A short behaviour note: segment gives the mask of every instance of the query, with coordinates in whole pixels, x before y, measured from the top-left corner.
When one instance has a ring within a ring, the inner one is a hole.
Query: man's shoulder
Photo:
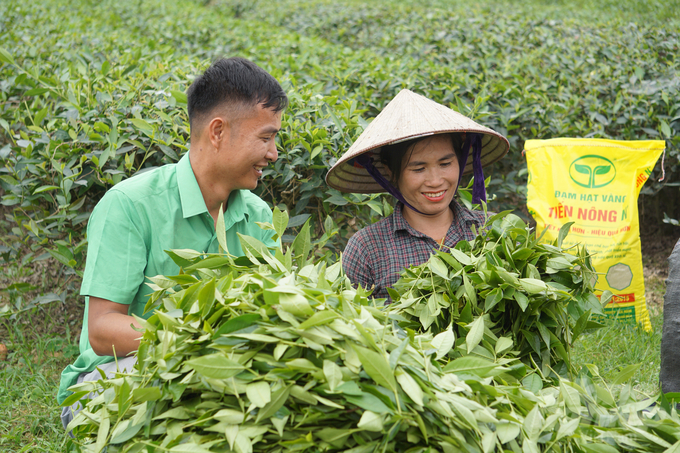
[[[248,214],[257,216],[258,218],[263,216],[267,218],[271,218],[271,209],[267,203],[258,196],[254,194],[248,190],[240,190],[240,194],[243,200],[243,204],[244,210]]]
[[[264,209],[271,210],[265,201],[263,200],[257,195],[248,190],[241,190],[241,195],[245,203],[247,209]]]
[[[177,180],[175,170],[176,164],[167,164],[162,166],[149,169],[145,169],[129,178],[122,181],[110,189],[109,192],[123,194],[133,202],[141,200],[148,200],[150,197],[167,192],[170,189],[177,187]]]

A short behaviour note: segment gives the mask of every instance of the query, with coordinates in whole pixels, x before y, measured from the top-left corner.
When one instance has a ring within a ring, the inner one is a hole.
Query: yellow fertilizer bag
[[[529,212],[537,222],[537,232],[546,229],[545,240],[555,240],[563,224],[573,222],[570,232],[563,242],[566,247],[578,243],[584,244],[593,256],[593,263],[598,276],[595,288],[598,295],[607,289],[613,293],[612,301],[605,307],[606,315],[630,323],[639,322],[647,330],[652,329],[646,304],[639,232],[637,201],[640,191],[665,147],[665,142],[660,140],[640,141],[621,141],[597,139],[558,138],[546,140],[528,140],[525,144],[528,171],[527,204]]]

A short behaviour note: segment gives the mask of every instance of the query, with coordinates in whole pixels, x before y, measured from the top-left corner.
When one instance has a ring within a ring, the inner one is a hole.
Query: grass
[[[68,314],[60,305],[37,308],[34,313],[25,313],[15,320],[3,320],[0,329],[0,342],[5,343],[10,351],[6,361],[0,364],[0,379],[5,385],[0,386],[0,452],[44,452],[65,451],[67,441],[59,416],[60,409],[55,398],[61,372],[66,364],[74,360],[78,352],[76,337],[66,334],[60,327]]]
[[[641,393],[638,397],[652,396],[659,391],[660,349],[663,315],[658,312],[651,314],[652,329],[649,333],[640,327],[609,320],[605,327],[581,337],[573,350],[573,362],[578,365],[593,364],[597,366],[601,375],[606,381],[611,382],[618,372],[630,364],[641,364],[640,368],[632,378],[631,383],[634,389]]]

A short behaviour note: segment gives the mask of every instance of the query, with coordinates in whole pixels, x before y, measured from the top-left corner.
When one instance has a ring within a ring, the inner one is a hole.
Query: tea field
[[[526,221],[526,165],[522,153],[524,140],[560,136],[666,140],[664,181],[658,164],[640,196],[642,235],[664,237],[671,247],[680,232],[675,224],[680,217],[680,62],[680,4],[677,0],[612,2],[607,0],[466,2],[440,0],[367,2],[322,0],[265,2],[258,0],[172,1],[6,0],[0,3],[0,342],[9,346],[8,358],[0,367],[0,435],[0,451],[63,451],[69,447],[57,416],[55,397],[59,371],[76,356],[82,309],[77,295],[87,247],[84,229],[93,206],[109,187],[139,171],[178,160],[189,146],[185,88],[215,57],[237,55],[252,59],[281,81],[292,103],[283,116],[279,160],[266,170],[257,193],[270,204],[290,211],[291,227],[283,236],[285,243],[310,218],[316,260],[334,262],[352,233],[391,212],[390,200],[383,195],[344,195],[326,186],[322,176],[387,102],[402,88],[408,88],[449,106],[508,136],[511,152],[487,172],[491,211],[512,210]],[[574,353],[577,361],[594,361],[608,378],[632,363],[645,363],[632,379],[636,390],[651,395],[658,387],[658,350],[662,314],[656,309],[652,317],[653,334],[614,324],[582,338]],[[664,250],[657,250],[649,260],[648,299],[659,301],[663,297]]]

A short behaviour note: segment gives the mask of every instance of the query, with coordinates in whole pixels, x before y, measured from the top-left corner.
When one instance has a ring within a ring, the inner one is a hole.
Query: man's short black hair
[[[194,80],[187,92],[188,113],[191,126],[198,119],[210,113],[219,106],[236,107],[261,105],[276,112],[284,110],[288,103],[288,98],[276,79],[254,63],[246,59],[238,57],[222,58],[216,61],[200,76]]]

